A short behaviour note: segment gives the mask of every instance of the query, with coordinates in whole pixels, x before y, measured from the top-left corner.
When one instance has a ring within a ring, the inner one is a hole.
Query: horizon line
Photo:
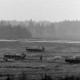
[[[80,21],[80,20],[72,20],[66,19],[58,21],[54,21],[46,20],[38,20],[38,21],[33,19],[29,19],[28,21],[28,19],[24,20],[20,20],[14,19],[10,20],[8,19],[4,20],[6,19],[1,19],[0,22],[3,21],[10,21],[23,22],[27,21],[40,22],[47,22],[54,23],[67,21],[76,21],[74,22]]]

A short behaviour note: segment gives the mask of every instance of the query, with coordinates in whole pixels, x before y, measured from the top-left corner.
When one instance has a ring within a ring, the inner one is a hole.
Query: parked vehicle
[[[26,55],[24,53],[20,54],[12,54],[8,53],[4,55],[4,60],[8,61],[9,60],[24,60]]]
[[[80,56],[77,56],[69,59],[65,59],[65,62],[72,64],[73,63],[78,63],[76,64],[80,63]]]
[[[30,47],[26,47],[26,51],[29,52],[44,52],[45,50],[45,48],[44,47],[32,46]]]

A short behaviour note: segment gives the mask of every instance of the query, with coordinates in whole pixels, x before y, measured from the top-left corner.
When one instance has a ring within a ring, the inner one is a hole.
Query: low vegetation
[[[79,80],[80,80],[80,77],[75,75],[76,74],[80,74],[80,64],[72,64],[64,62],[62,62],[63,58],[62,60],[63,57],[66,58],[69,56],[71,57],[72,56],[80,56],[79,54],[80,52],[80,44],[60,43],[46,43],[48,42],[40,43],[36,42],[32,43],[31,41],[31,43],[23,42],[8,42],[4,41],[6,42],[0,42],[0,56],[2,60],[4,58],[4,54],[8,52],[10,52],[10,54],[15,54],[13,53],[20,54],[24,51],[25,51],[27,45],[28,46],[33,46],[35,45],[40,46],[44,46],[46,50],[45,52],[41,53],[35,52],[37,53],[33,52],[35,53],[32,52],[32,53],[25,52],[26,56],[26,60],[20,61],[22,60],[14,61],[16,60],[12,61],[0,61],[0,79],[3,78],[5,78],[1,80]],[[53,61],[53,59],[55,55],[57,57],[54,60],[55,60],[57,61]],[[47,60],[49,58],[52,60]],[[62,57],[62,58],[60,57],[61,55]],[[58,60],[59,58],[60,60],[60,61]]]

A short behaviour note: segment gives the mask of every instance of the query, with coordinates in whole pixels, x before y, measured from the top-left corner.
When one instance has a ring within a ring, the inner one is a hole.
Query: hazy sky
[[[32,19],[38,21],[44,20],[53,21],[61,21],[66,19],[66,20],[70,19],[68,20],[80,20],[80,0],[0,0],[0,20],[3,20],[1,19],[6,20],[28,20]]]

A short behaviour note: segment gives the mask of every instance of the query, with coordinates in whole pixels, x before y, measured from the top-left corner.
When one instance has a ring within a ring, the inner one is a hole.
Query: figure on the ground
[[[43,57],[41,56],[43,55],[40,55],[40,59],[41,61]]]

